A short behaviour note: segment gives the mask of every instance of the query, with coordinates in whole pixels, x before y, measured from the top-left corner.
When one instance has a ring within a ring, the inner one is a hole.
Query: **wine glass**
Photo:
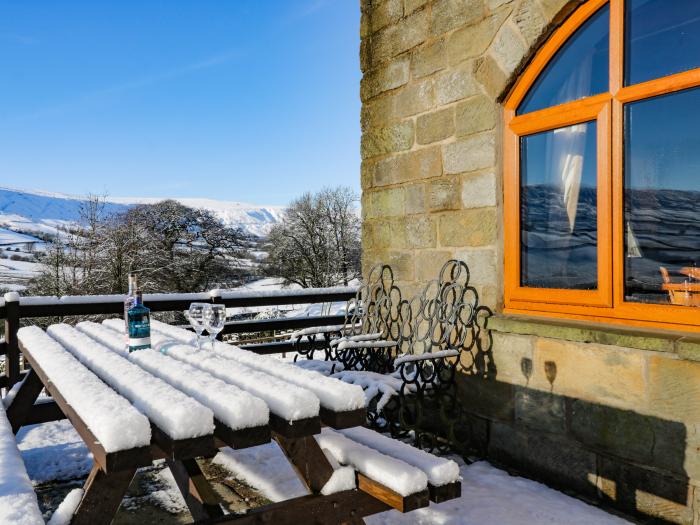
[[[226,309],[225,305],[217,304],[208,305],[204,312],[204,325],[208,333],[211,342],[212,350],[214,349],[214,344],[216,337],[224,328],[226,320]]]
[[[198,349],[201,350],[201,344],[200,339],[205,327],[205,311],[209,305],[206,303],[192,303],[185,315],[196,334],[196,340]]]

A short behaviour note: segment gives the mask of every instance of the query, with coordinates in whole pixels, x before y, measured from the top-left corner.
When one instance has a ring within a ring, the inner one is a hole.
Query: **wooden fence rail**
[[[123,311],[123,295],[103,296],[76,296],[60,298],[19,297],[15,294],[6,294],[4,304],[0,305],[0,320],[4,320],[5,339],[0,341],[0,356],[5,355],[5,372],[0,377],[0,388],[9,388],[20,380],[23,374],[20,368],[20,351],[17,339],[17,332],[23,319],[50,317],[66,317],[84,315],[121,315]],[[230,307],[252,307],[325,303],[347,301],[354,297],[357,290],[354,286],[287,291],[259,292],[231,292],[215,290],[208,293],[186,294],[145,294],[144,301],[153,312],[185,311],[192,302],[209,302]],[[299,329],[310,327],[340,324],[345,320],[343,315],[315,316],[236,321],[227,323],[223,333],[227,334]],[[245,348],[261,354],[272,354],[292,351],[291,342],[285,341],[244,345]]]

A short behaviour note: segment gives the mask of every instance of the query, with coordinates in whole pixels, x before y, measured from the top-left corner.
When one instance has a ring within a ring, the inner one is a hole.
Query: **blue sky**
[[[150,0],[142,1],[0,0],[0,185],[69,193],[106,193],[113,196],[202,197],[282,205],[303,191],[343,184],[359,190],[359,7],[356,0]]]

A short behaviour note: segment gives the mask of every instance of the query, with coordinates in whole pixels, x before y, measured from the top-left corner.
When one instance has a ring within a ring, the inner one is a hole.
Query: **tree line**
[[[43,256],[41,271],[30,283],[26,294],[55,296],[70,295],[120,294],[126,293],[128,273],[137,272],[142,290],[149,292],[198,292],[217,287],[232,288],[258,276],[280,277],[285,284],[297,284],[303,287],[322,287],[346,284],[360,274],[360,220],[356,209],[357,196],[348,188],[324,189],[316,194],[306,193],[292,202],[285,211],[282,221],[273,226],[268,237],[262,240],[248,235],[240,228],[227,226],[209,210],[191,208],[172,200],[134,206],[121,213],[105,213],[105,198],[89,197],[81,208],[79,223],[58,233]],[[253,263],[250,253],[261,248],[267,254],[260,265]]]

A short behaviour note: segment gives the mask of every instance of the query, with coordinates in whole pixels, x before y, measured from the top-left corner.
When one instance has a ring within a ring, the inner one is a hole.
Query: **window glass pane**
[[[522,114],[598,94],[607,92],[609,87],[609,10],[607,4],[589,19],[556,54],[533,85],[518,109],[517,114]]]
[[[588,122],[521,138],[521,286],[588,290],[597,288],[597,233],[596,122]]]
[[[700,67],[700,0],[628,0],[626,6],[625,46],[626,50],[625,81],[627,86]]]
[[[652,303],[700,306],[700,139],[697,133],[697,124],[700,119],[700,88],[628,104],[625,108],[625,206],[626,252],[625,296],[628,301]]]

